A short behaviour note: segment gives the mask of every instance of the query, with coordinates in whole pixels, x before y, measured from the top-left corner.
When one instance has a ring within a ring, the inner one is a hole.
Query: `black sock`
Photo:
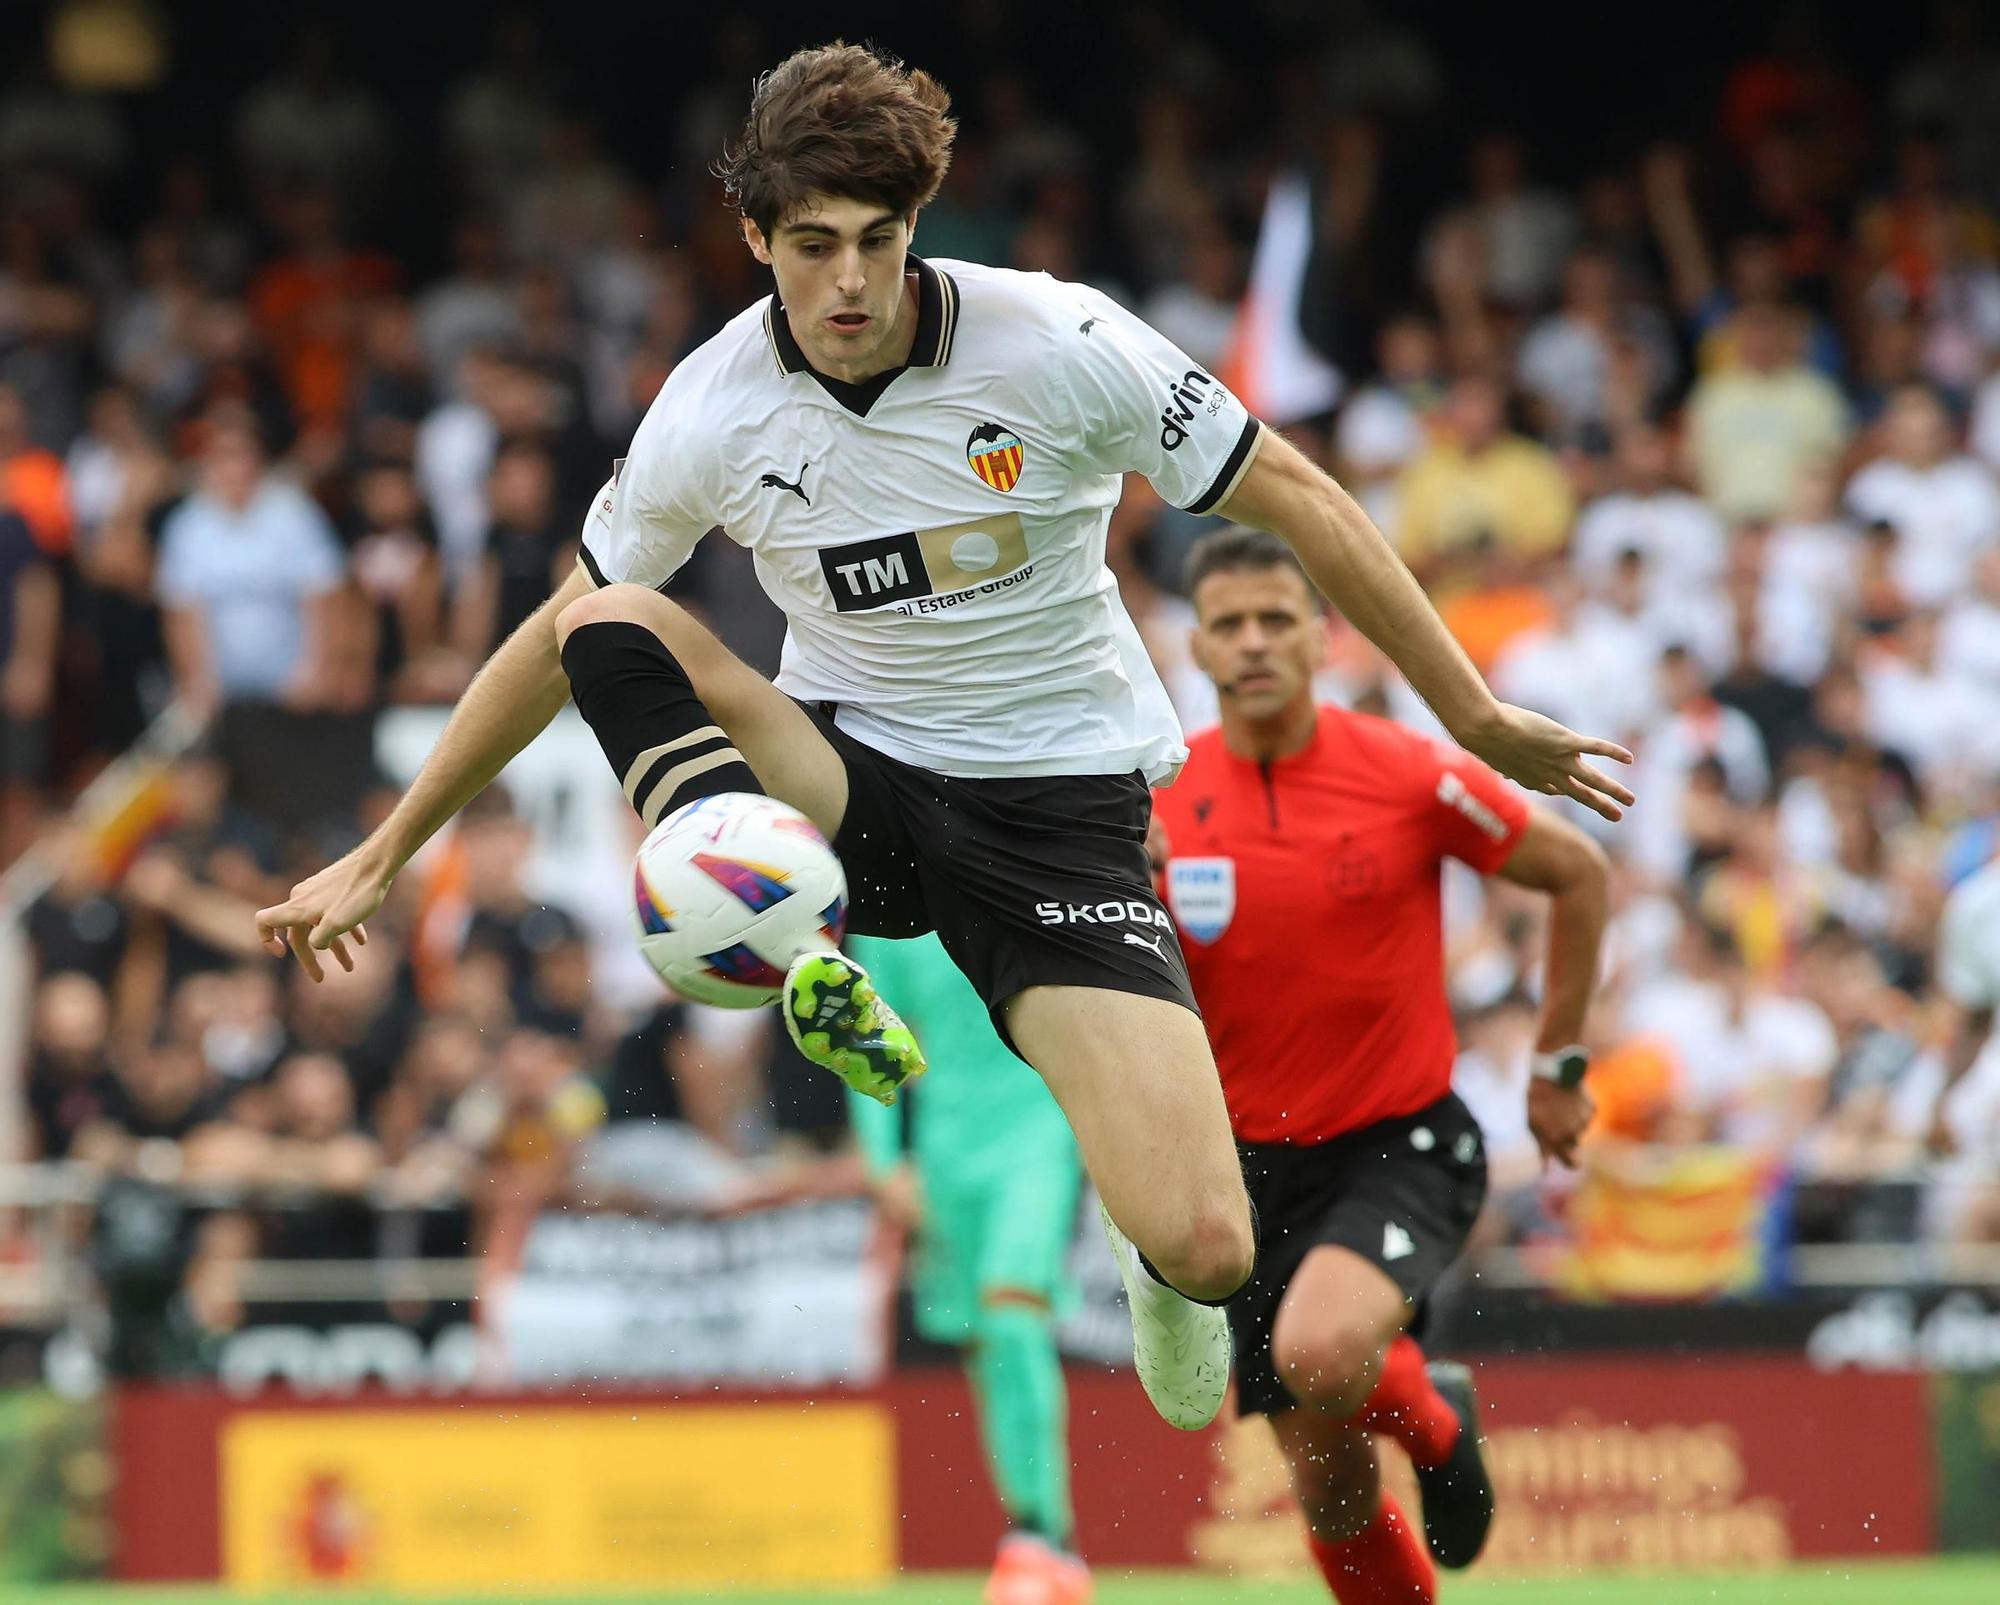
[[[763,793],[762,785],[698,698],[687,675],[659,637],[642,625],[626,621],[601,621],[582,625],[569,635],[560,655],[577,707],[591,727],[633,807],[649,828],[675,809],[698,798],[725,792]]]

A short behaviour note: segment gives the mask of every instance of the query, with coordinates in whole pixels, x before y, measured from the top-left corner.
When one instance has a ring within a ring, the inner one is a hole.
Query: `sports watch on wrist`
[[[1572,1045],[1548,1052],[1536,1052],[1531,1059],[1531,1072],[1535,1077],[1553,1082],[1568,1090],[1573,1090],[1582,1084],[1589,1065],[1589,1052],[1580,1045]]]

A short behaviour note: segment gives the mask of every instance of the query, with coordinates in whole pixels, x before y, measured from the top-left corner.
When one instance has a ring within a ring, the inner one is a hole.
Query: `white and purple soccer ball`
[[[802,953],[838,948],[845,928],[848,892],[841,865],[821,832],[800,812],[763,794],[723,793],[692,801],[661,820],[639,847],[634,866],[634,919],[641,951],[670,988],[691,1001],[731,1008],[755,1008],[777,999],[790,963]]]

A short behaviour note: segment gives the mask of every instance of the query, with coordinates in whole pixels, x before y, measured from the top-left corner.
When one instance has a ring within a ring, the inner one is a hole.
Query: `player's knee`
[[[1254,1260],[1254,1242],[1247,1206],[1240,1197],[1231,1204],[1219,1201],[1192,1211],[1180,1234],[1152,1259],[1175,1288],[1191,1297],[1206,1300],[1224,1300],[1239,1290],[1249,1278]]]
[[[1369,1323],[1320,1320],[1305,1330],[1291,1330],[1281,1323],[1272,1338],[1272,1358],[1275,1369],[1291,1395],[1305,1406],[1340,1419],[1351,1417],[1364,1407],[1378,1380],[1385,1348],[1381,1334]]]
[[[588,624],[613,622],[636,623],[650,627],[656,624],[661,599],[657,592],[635,583],[615,583],[589,592],[569,602],[556,614],[555,627],[559,647],[565,645],[576,630]]]

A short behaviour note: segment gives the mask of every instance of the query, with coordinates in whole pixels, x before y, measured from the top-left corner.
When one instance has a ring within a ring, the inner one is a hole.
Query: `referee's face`
[[[1198,619],[1191,638],[1192,657],[1215,684],[1223,713],[1261,721],[1288,711],[1296,703],[1311,703],[1313,677],[1325,660],[1327,638],[1322,615],[1304,580],[1289,567],[1220,569],[1203,576],[1192,597]]]
[[[915,294],[906,281],[906,259],[914,219],[886,210],[877,202],[815,195],[765,236],[753,221],[745,221],[745,235],[754,255],[772,268],[790,328],[811,365],[829,376],[858,383],[907,361],[916,325]]]

